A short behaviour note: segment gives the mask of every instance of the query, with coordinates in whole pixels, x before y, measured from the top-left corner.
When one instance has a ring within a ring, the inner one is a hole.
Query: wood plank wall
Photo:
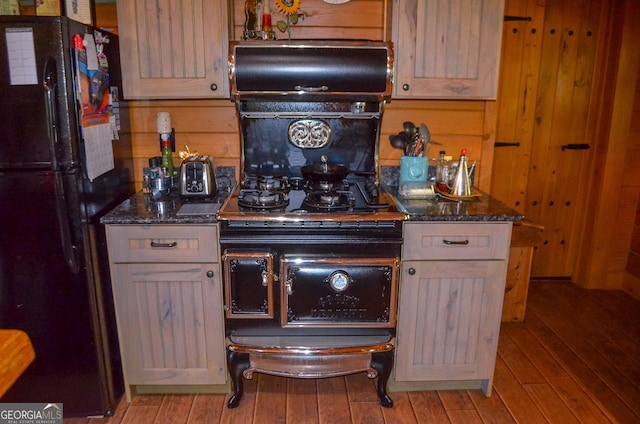
[[[640,17],[637,0],[574,0],[567,2],[560,0],[506,0],[505,15],[532,16],[532,21],[509,21],[504,27],[497,135],[497,142],[519,142],[519,147],[498,148],[495,153],[493,173],[491,194],[520,211],[529,219],[545,227],[536,246],[532,277],[566,276],[587,288],[623,289],[632,226],[640,189],[640,170],[628,159],[637,157],[638,139],[628,139],[637,76],[639,31],[633,23]],[[564,151],[564,146],[571,143],[585,143],[592,148],[582,151]],[[640,285],[637,281],[634,285],[640,293]]]
[[[640,120],[636,118],[640,117],[640,71],[636,74],[634,102],[631,116],[632,116],[629,133],[628,150],[625,156],[624,171],[625,178],[622,188],[622,196],[626,201],[628,208],[635,208],[634,223],[631,233],[631,240],[625,268],[627,272],[622,283],[622,288],[627,292],[640,299],[640,197],[638,193],[640,189],[640,173],[637,162],[640,155]],[[632,24],[628,29],[633,32],[628,36],[636,41],[631,44],[637,48],[637,43],[640,39],[640,30],[636,24]],[[640,5],[632,3],[634,13],[625,14],[631,22],[635,22],[640,16]]]
[[[640,17],[640,3],[636,0],[610,0],[611,18],[607,31],[606,49],[595,71],[600,83],[592,101],[597,108],[594,114],[598,119],[593,119],[592,134],[594,140],[605,140],[595,144],[594,160],[590,168],[590,181],[587,209],[593,218],[584,225],[575,227],[584,236],[582,242],[584,254],[578,257],[576,279],[589,288],[624,289],[637,297],[640,293],[640,279],[635,278],[634,288],[627,286],[629,275],[626,271],[634,219],[640,192],[640,169],[635,163],[639,147],[638,140],[630,129],[637,125],[637,115],[633,115],[634,103],[637,107],[636,85],[640,68],[640,51],[637,47],[640,42],[640,28],[635,23]]]
[[[629,273],[623,282],[623,288],[637,298],[640,298],[640,198],[636,205],[634,224],[632,231],[630,249],[628,253],[625,270]],[[625,166],[625,170],[629,170],[633,167],[637,167],[637,158],[640,157],[640,120],[636,119],[631,124],[630,138],[631,154],[627,155],[627,160]],[[640,74],[639,72],[636,84],[634,109],[632,115],[636,117],[640,117]],[[637,185],[640,185],[640,181],[636,181]]]
[[[454,156],[458,155],[462,148],[466,148],[471,161],[478,159],[476,185],[488,192],[490,187],[492,151],[495,116],[494,102],[476,101],[403,101],[393,100],[386,107],[381,132],[380,165],[398,166],[401,153],[389,145],[388,136],[402,130],[402,123],[408,120],[417,124],[424,123],[430,127],[433,140],[442,145],[432,145],[428,152],[428,156],[436,156],[441,148]],[[184,145],[201,153],[213,155],[218,166],[239,166],[239,138],[234,106],[229,100],[188,100],[164,101],[151,100],[131,102],[131,114],[137,187],[141,188],[142,168],[148,164],[148,158],[159,154],[158,137],[156,131],[155,114],[160,111],[170,112],[176,132],[176,148],[184,150]],[[341,5],[332,5],[319,0],[304,0],[301,8],[304,18],[291,28],[292,38],[346,38],[383,40],[388,32],[387,22],[390,0],[354,0]],[[244,0],[233,0],[233,36],[240,39],[243,31],[244,17]],[[113,27],[116,5],[103,5],[97,13],[99,26]],[[279,14],[273,14],[274,23],[285,18]],[[277,30],[277,37],[282,40],[287,36]],[[176,151],[175,157],[176,163],[180,160]],[[486,153],[487,146],[491,146],[490,153]]]

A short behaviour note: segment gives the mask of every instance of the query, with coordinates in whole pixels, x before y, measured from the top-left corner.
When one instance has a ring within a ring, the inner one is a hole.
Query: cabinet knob
[[[211,91],[217,91],[218,87],[217,84],[213,83],[210,86]]]
[[[410,275],[415,275],[416,271],[414,268],[410,268],[409,267],[408,272]]]
[[[206,277],[212,278],[214,276],[214,272],[212,270],[208,270],[210,271],[207,271],[206,275],[208,276]]]
[[[408,83],[407,85],[406,83],[402,85],[402,89],[405,91],[409,91],[410,87]]]

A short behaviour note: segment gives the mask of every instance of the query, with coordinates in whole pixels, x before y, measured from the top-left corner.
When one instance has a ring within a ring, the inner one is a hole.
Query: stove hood
[[[391,43],[374,41],[328,40],[281,40],[276,41],[231,41],[229,48],[229,73],[232,99],[269,99],[277,101],[323,101],[327,100],[382,101],[390,98],[393,78],[393,49]]]

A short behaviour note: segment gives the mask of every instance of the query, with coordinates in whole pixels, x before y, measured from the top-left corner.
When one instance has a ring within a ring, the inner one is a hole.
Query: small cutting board
[[[176,214],[177,216],[210,215],[215,215],[218,211],[221,205],[220,203],[187,203],[182,205]]]

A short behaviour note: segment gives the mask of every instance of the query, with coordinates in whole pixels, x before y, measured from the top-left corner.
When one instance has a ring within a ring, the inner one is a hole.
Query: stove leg
[[[387,395],[386,388],[387,384],[393,365],[393,351],[388,351],[386,352],[376,352],[371,354],[371,367],[375,369],[378,373],[378,377],[377,390],[381,405],[390,409],[393,405],[393,400]]]
[[[227,362],[234,390],[227,403],[228,408],[235,408],[238,406],[243,394],[243,371],[250,366],[249,354],[229,351],[227,353]]]

